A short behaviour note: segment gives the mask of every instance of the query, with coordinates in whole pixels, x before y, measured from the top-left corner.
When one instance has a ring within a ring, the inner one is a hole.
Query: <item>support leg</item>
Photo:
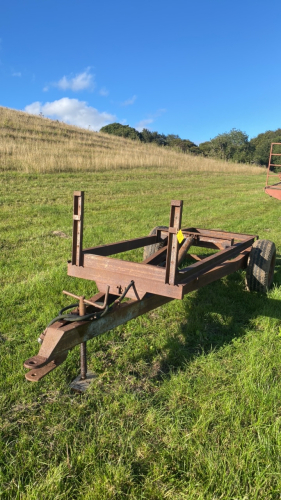
[[[80,343],[80,366],[81,372],[79,376],[69,385],[75,391],[81,393],[86,391],[90,383],[96,376],[91,372],[87,372],[87,357],[86,342]],[[85,313],[85,305],[84,301],[85,297],[82,295],[79,299],[79,315],[84,317]]]
[[[80,356],[81,374],[81,379],[84,380],[87,378],[87,355],[86,346],[86,342],[84,342],[80,344]]]

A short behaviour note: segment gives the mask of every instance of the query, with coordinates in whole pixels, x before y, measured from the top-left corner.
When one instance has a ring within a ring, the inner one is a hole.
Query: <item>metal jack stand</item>
[[[97,376],[91,371],[87,371],[86,345],[86,342],[84,342],[80,344],[80,357],[81,373],[71,382],[70,387],[73,391],[80,393],[84,393],[88,388],[90,384]]]
[[[80,344],[80,374],[71,382],[70,387],[73,391],[80,393],[84,392],[88,389],[89,385],[97,376],[91,371],[87,371],[87,350],[86,341]],[[85,316],[85,296],[77,296],[69,292],[63,291],[63,293],[72,297],[79,299],[79,316]]]

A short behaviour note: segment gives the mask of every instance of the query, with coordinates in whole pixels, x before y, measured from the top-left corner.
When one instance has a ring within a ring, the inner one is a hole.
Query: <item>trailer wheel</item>
[[[157,243],[150,245],[144,247],[143,258],[143,260],[145,260],[156,252],[164,246],[166,238]],[[150,231],[149,236],[153,236],[156,235],[158,229],[163,230],[168,230],[168,227],[166,226],[157,226]]]
[[[256,240],[253,245],[249,255],[246,273],[246,286],[249,291],[255,291],[263,293],[266,293],[271,286],[273,282],[276,254],[276,248],[274,243],[268,240]]]

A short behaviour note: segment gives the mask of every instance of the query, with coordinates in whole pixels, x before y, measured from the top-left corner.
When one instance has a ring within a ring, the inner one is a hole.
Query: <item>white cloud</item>
[[[95,85],[94,82],[94,75],[90,73],[90,68],[88,67],[84,72],[77,74],[73,77],[69,76],[70,77],[64,76],[57,82],[55,82],[51,85],[58,87],[62,90],[71,90],[75,92],[87,89],[93,89]],[[43,88],[47,90],[48,90],[48,87]]]
[[[33,103],[32,104],[25,107],[25,111],[31,114],[39,115],[42,110],[42,106],[40,102],[38,101],[37,101]]]
[[[149,128],[146,126],[154,122],[156,118],[160,117],[162,114],[166,112],[166,108],[162,108],[158,110],[153,114],[149,115],[149,118],[141,120],[136,124],[135,128],[140,132],[144,129],[142,128]]]
[[[137,98],[137,96],[135,95],[133,96],[131,97],[133,98],[130,98],[127,100],[121,103],[122,106],[126,106],[131,105],[134,103]]]
[[[100,95],[105,97],[109,95],[109,91],[104,87],[102,87],[99,92]]]
[[[90,106],[89,107],[85,101],[80,101],[77,99],[72,99],[66,97],[52,102],[47,102],[43,104],[37,101],[25,107],[25,111],[31,114],[35,114],[37,115],[41,113],[45,116],[55,119],[58,119],[64,122],[84,128],[90,128],[95,131],[97,131],[106,124],[116,121],[116,117],[106,112],[100,112],[96,109]]]
[[[17,77],[21,77],[22,76],[21,72],[14,72],[13,71],[12,76]]]
[[[44,92],[47,92],[49,90],[49,86],[45,86],[43,89]]]
[[[154,120],[152,118],[148,118],[148,119],[141,120],[141,121],[137,123],[136,127],[135,127],[137,131],[141,132],[144,128],[147,128],[147,125],[152,124]]]

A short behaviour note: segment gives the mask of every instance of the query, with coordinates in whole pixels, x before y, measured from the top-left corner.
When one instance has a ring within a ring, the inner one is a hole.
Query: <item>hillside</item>
[[[260,173],[262,169],[246,165],[229,163],[215,159],[198,157],[164,148],[151,144],[145,144],[120,137],[90,131],[45,118],[6,108],[0,107],[0,171],[39,172],[43,173],[50,172],[99,171],[111,169],[129,169],[133,167],[177,168],[186,170],[246,172],[250,174]]]

